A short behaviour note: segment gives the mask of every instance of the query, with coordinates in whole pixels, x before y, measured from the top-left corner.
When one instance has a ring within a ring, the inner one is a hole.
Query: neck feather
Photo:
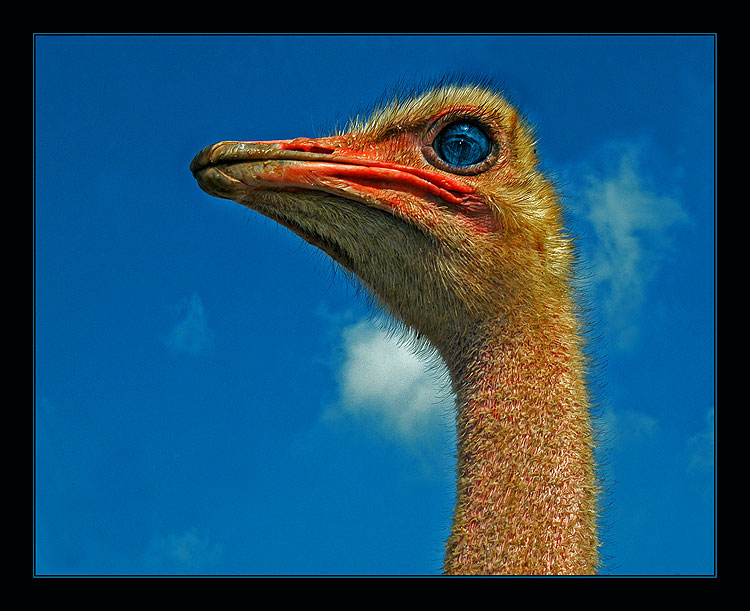
[[[458,486],[453,528],[447,546],[444,571],[449,574],[593,574],[597,565],[596,506],[597,490],[594,471],[588,394],[583,378],[584,367],[577,322],[569,307],[548,309],[549,314],[505,321],[475,333],[462,362],[449,363],[456,395],[458,428]]]

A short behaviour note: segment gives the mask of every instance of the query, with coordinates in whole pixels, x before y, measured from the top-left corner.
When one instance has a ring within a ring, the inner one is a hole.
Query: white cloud
[[[677,226],[688,221],[688,217],[678,198],[654,187],[656,163],[643,163],[645,147],[633,144],[612,146],[602,151],[596,164],[579,165],[572,171],[574,211],[593,226],[593,239],[583,241],[589,250],[585,254],[591,267],[592,283],[601,291],[603,311],[618,348],[629,348],[637,338],[638,321],[646,300],[649,284],[653,281],[663,264],[672,242],[671,235]]]
[[[210,352],[213,348],[214,342],[214,334],[208,325],[204,307],[200,296],[194,293],[189,300],[184,300],[175,307],[177,318],[169,333],[164,340],[168,348],[174,352],[197,356]]]
[[[444,367],[437,356],[431,357],[416,354],[410,346],[391,333],[366,320],[345,328],[342,333],[343,359],[339,371],[339,400],[337,405],[327,413],[328,417],[352,416],[377,424],[381,431],[391,437],[408,442],[427,436],[436,430],[452,404],[448,394],[449,383]]]
[[[179,533],[173,533],[154,539],[151,543],[145,555],[145,564],[151,570],[161,573],[198,573],[213,568],[224,552],[222,546],[210,540],[206,535],[202,534],[194,527]]]

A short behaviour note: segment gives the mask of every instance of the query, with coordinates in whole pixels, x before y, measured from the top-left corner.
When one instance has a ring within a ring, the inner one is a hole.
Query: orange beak
[[[453,210],[465,218],[479,221],[487,206],[476,197],[473,186],[460,177],[427,168],[407,166],[386,161],[376,146],[366,152],[346,147],[348,137],[337,136],[318,139],[299,138],[291,140],[251,142],[237,141],[222,142],[203,148],[192,161],[190,168],[203,190],[212,195],[238,201],[251,200],[253,192],[258,190],[299,191],[309,190],[328,193],[386,210],[400,217],[414,219],[413,203],[418,200],[426,217],[429,207]]]

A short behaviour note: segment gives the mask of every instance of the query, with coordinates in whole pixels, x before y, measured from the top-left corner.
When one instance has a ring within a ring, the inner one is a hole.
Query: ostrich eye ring
[[[496,159],[501,145],[495,143],[484,127],[473,121],[461,119],[442,126],[437,133],[423,149],[425,156],[430,163],[441,169],[457,174],[477,174],[489,168]]]

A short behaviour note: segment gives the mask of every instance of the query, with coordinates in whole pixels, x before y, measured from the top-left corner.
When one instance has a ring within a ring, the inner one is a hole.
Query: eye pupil
[[[463,121],[459,121],[449,125],[442,130],[434,140],[433,147],[438,156],[446,163],[452,166],[461,168],[475,165],[488,157],[492,150],[492,144],[490,138],[483,129],[474,123]]]

